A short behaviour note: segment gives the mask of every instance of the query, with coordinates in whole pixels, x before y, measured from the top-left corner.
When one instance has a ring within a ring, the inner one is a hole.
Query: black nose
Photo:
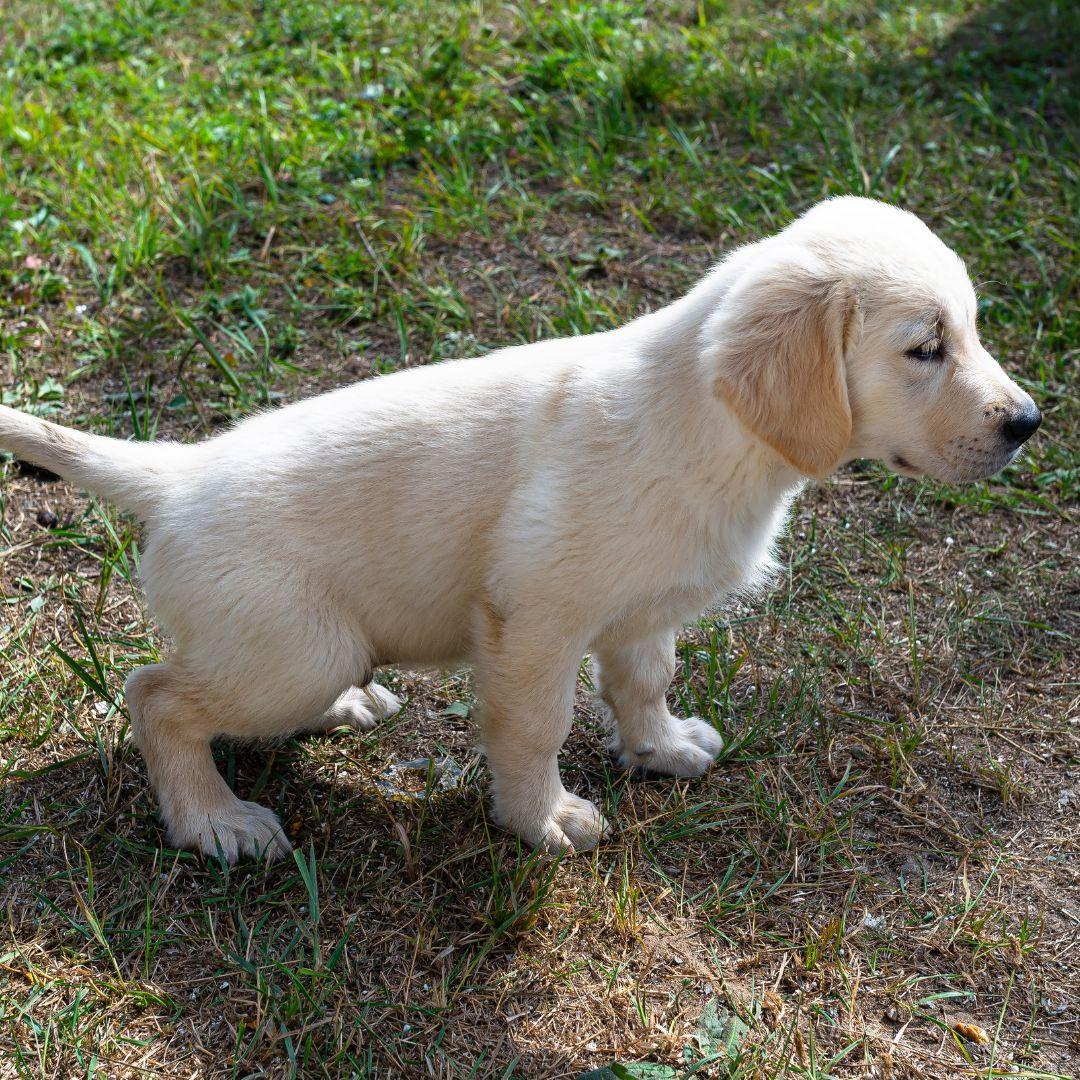
[[[1017,447],[1024,443],[1041,426],[1042,414],[1033,401],[1019,407],[1012,417],[1003,424],[1002,431],[1005,438],[1012,446]]]

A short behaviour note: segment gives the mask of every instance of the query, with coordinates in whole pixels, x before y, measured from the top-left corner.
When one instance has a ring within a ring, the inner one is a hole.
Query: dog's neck
[[[701,327],[721,304],[738,270],[740,251],[714,269],[687,294],[666,307],[638,319],[633,325],[638,360],[634,390],[639,396],[645,412],[665,431],[665,440],[679,456],[682,477],[700,489],[700,497],[708,501],[722,494],[726,504],[738,498],[767,512],[770,505],[789,502],[807,480],[778,453],[743,424],[727,403],[714,392],[714,377],[702,355]],[[739,490],[742,483],[754,485],[752,490]]]
[[[721,267],[678,302],[636,321],[633,334],[626,334],[627,350],[612,380],[620,414],[626,426],[627,453],[635,457],[635,475],[662,491],[670,509],[669,520],[674,571],[683,581],[695,579],[703,589],[723,592],[750,584],[770,566],[773,543],[783,527],[790,505],[807,480],[737,418],[725,401],[714,393],[713,380],[701,358],[700,327],[721,301],[727,287]],[[731,560],[731,552],[743,553],[739,560]]]

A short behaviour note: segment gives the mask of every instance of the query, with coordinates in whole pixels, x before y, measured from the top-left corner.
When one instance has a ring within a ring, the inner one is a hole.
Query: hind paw
[[[361,731],[370,731],[379,722],[388,718],[400,711],[403,703],[390,691],[376,683],[372,682],[363,688],[353,687],[343,693],[324,716],[327,729],[345,725],[351,726]]]
[[[195,812],[187,813],[168,823],[168,838],[171,845],[180,848],[190,848],[201,852],[208,857],[219,857],[232,866],[246,856],[269,863],[288,855],[292,849],[276,815],[267,808],[255,803],[236,799],[232,803],[203,814]]]

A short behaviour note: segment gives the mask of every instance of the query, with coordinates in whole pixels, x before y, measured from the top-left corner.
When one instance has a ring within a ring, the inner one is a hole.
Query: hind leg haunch
[[[289,853],[291,847],[275,815],[268,808],[238,799],[218,772],[211,755],[211,740],[217,731],[196,684],[173,665],[160,664],[137,669],[125,682],[125,693],[131,718],[133,738],[144,759],[171,845],[194,849],[211,856],[219,853],[231,865],[244,856],[273,860]]]

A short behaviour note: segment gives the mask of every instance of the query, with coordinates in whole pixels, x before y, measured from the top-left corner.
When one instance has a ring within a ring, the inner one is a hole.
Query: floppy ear
[[[712,365],[714,391],[736,414],[740,421],[804,475],[823,478],[837,466],[850,439],[853,427],[843,358],[859,321],[857,296],[823,265],[799,253],[786,253],[779,257],[764,257],[749,266],[702,329],[704,357]]]

